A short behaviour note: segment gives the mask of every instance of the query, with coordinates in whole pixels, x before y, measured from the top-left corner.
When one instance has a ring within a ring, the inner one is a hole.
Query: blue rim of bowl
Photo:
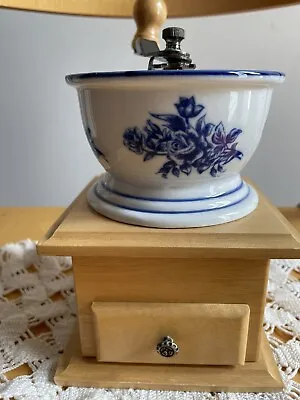
[[[151,76],[203,76],[226,77],[251,78],[276,78],[285,77],[284,73],[278,71],[264,70],[134,70],[130,71],[121,71],[99,72],[72,74],[66,75],[66,82],[70,84],[78,83],[89,79],[108,78],[123,78]]]

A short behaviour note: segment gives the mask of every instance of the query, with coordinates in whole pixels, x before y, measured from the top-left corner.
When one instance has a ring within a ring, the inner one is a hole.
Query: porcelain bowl
[[[229,222],[243,217],[254,211],[258,203],[258,198],[254,189],[242,180],[240,173],[251,158],[259,143],[268,114],[274,87],[285,80],[284,74],[272,71],[218,71],[184,70],[180,71],[142,71],[95,73],[68,75],[66,81],[77,89],[85,134],[95,155],[106,171],[89,191],[88,198],[89,204],[98,212],[117,221],[138,225],[165,228],[199,227]]]

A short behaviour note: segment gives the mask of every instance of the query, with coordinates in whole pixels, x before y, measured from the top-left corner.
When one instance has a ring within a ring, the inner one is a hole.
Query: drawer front
[[[246,352],[250,309],[246,304],[216,304],[176,303],[94,302],[92,306],[97,352],[97,360],[101,362],[115,362],[165,364],[227,365],[244,364]]]

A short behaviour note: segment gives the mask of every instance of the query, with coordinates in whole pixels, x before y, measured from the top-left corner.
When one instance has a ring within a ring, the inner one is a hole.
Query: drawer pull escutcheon
[[[167,336],[163,338],[161,342],[157,344],[157,351],[161,356],[166,357],[172,357],[178,353],[179,351],[179,349],[177,345],[174,341],[170,336]]]

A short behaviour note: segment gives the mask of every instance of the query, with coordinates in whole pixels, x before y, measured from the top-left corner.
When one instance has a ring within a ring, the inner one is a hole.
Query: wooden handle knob
[[[136,0],[134,5],[133,16],[135,20],[137,27],[137,31],[134,37],[132,45],[135,50],[138,39],[144,39],[152,41],[159,42],[159,35],[161,28],[165,21],[167,17],[167,8],[164,0]]]

